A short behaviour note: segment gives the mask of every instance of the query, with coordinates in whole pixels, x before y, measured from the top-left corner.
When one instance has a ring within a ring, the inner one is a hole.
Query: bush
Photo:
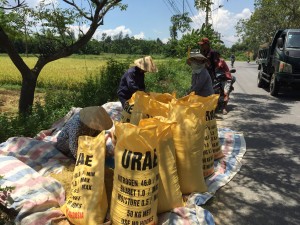
[[[86,78],[86,80],[79,90],[79,94],[77,100],[76,98],[75,104],[81,106],[79,107],[84,107],[96,105],[101,105],[107,102],[112,101],[118,101],[117,90],[119,85],[120,79],[123,74],[128,68],[129,64],[129,59],[124,62],[116,61],[111,58],[107,61],[107,65],[101,69],[99,76],[90,76]]]
[[[31,114],[26,116],[18,116],[20,115],[11,116],[4,114],[0,114],[0,122],[1,126],[0,133],[0,143],[6,140],[10,137],[19,136],[33,137],[42,130],[49,129],[54,122],[61,118],[73,107],[83,107],[106,104],[106,102],[118,100],[117,91],[121,77],[128,68],[130,63],[129,59],[122,61],[117,61],[113,59],[109,59],[106,66],[103,67],[98,76],[88,76],[85,81],[74,89],[70,90],[47,90],[45,94],[45,104],[35,103]],[[176,59],[157,63],[158,69],[158,73],[146,73],[145,80],[147,92],[170,93],[176,92],[176,97],[181,97],[185,95],[190,87],[191,79],[191,72],[184,59],[180,60]]]
[[[191,73],[190,68],[186,65],[185,60],[174,59],[166,62],[161,63],[157,65],[158,67],[158,73],[146,73],[145,80],[147,92],[151,92],[166,93],[171,93],[176,92],[176,96],[179,97],[186,95],[190,87],[191,81]]]

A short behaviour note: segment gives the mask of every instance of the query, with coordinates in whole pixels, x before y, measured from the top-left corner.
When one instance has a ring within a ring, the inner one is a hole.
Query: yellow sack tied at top
[[[157,126],[154,125],[141,127],[128,123],[120,123],[116,122],[115,127],[115,134],[117,142],[115,148],[115,165],[113,189],[110,212],[112,224],[125,224],[132,225],[139,224],[148,225],[157,224],[157,211],[159,178],[157,150],[158,146],[158,140],[156,132]]]
[[[203,170],[203,154],[204,142],[205,118],[205,111],[202,103],[192,103],[185,101],[181,101],[177,100],[170,103],[169,120],[177,122],[177,125],[172,129],[175,148],[176,150],[176,158],[179,180],[181,190],[183,194],[189,194],[193,192],[204,192],[208,190],[204,179]]]
[[[106,146],[105,141],[105,131],[102,131],[97,137],[83,136],[79,136],[77,157],[71,186],[71,195],[67,198],[65,204],[60,208],[64,213],[70,222],[77,225],[98,225],[103,223],[105,219],[108,207],[106,191],[104,181],[105,171],[104,173],[105,163],[105,150]]]
[[[131,121],[132,124],[138,125],[138,124],[141,119],[150,118],[157,116],[161,116],[166,117],[168,116],[169,106],[170,105],[159,101],[148,95],[142,94],[137,94],[136,99],[135,106],[132,112]]]
[[[154,118],[144,119],[140,121],[139,125],[140,127],[152,125],[157,125],[157,133],[159,141],[158,149],[157,150],[159,162],[159,173],[160,179],[159,179],[158,202],[158,213],[170,211],[175,208],[185,206],[182,197],[182,193],[180,187],[176,163],[176,156],[174,143],[173,138],[172,127],[176,123],[168,121],[166,118],[158,117]]]
[[[135,101],[135,94],[137,93],[134,93],[129,100],[125,102],[124,107],[121,114],[121,121],[125,123],[130,123],[132,111],[134,107]]]

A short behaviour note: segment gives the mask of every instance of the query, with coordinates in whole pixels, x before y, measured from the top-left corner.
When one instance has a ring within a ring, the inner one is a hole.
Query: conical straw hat
[[[86,107],[80,110],[79,114],[80,120],[80,121],[86,125],[90,128],[101,131],[110,129],[112,127],[113,123],[110,117],[104,108],[100,106],[89,106],[91,107]]]
[[[158,72],[158,70],[156,66],[153,61],[151,56],[145,56],[145,57],[138,59],[135,60],[134,63],[136,66],[143,70],[147,72]]]
[[[204,63],[208,61],[208,59],[203,55],[199,53],[191,53],[187,60],[187,64],[190,65],[191,63],[191,59],[193,58],[199,61],[205,62]]]

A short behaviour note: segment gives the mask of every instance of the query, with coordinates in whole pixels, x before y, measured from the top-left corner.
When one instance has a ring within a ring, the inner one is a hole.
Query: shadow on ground
[[[295,123],[280,123],[271,121],[276,121],[285,114],[289,114],[291,107],[295,104],[299,104],[300,96],[300,91],[298,95],[287,93],[283,94],[280,98],[262,95],[250,95],[239,93],[234,94],[234,98],[231,104],[229,110],[238,111],[236,119],[228,117],[231,122],[230,128],[237,131],[242,131],[246,140],[247,150],[242,162],[243,164],[241,169],[235,177],[226,185],[217,192],[215,196],[208,204],[207,209],[215,216],[216,224],[229,225],[254,225],[258,224],[283,225],[293,225],[300,224],[300,209],[299,205],[300,199],[300,161],[299,157],[300,153],[300,148],[299,144],[300,136],[300,126]]]

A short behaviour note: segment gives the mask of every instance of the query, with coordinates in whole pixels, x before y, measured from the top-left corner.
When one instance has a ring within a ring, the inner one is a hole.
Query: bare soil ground
[[[17,112],[18,107],[19,95],[19,91],[17,90],[1,90],[0,88],[0,113],[12,113]]]
[[[13,114],[18,112],[18,106],[19,102],[20,92],[19,90],[14,90],[0,89],[0,113],[4,113]],[[37,102],[35,101],[43,102],[43,99],[44,93],[35,93],[35,97],[34,101]]]

